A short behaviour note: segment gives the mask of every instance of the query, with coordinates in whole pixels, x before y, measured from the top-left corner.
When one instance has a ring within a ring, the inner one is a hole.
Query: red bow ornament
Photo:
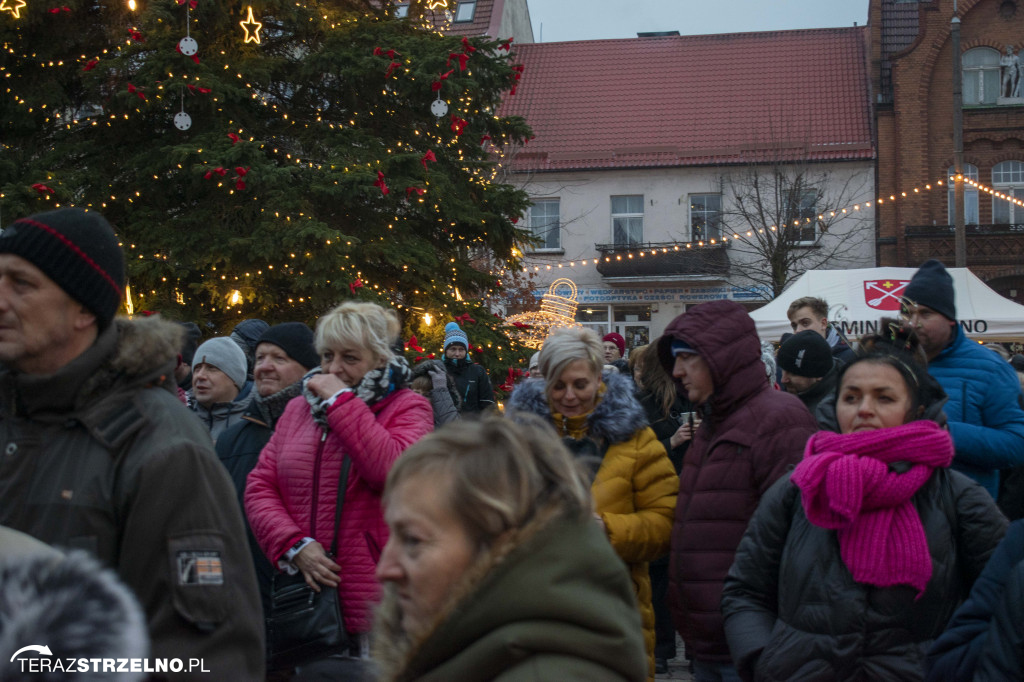
[[[188,4],[190,9],[196,9],[197,5],[197,0],[176,0],[177,4],[180,6]]]
[[[138,95],[137,96],[144,101],[147,100],[146,96],[143,91],[132,84],[128,82],[127,88],[129,93]]]
[[[227,134],[227,135],[232,142],[233,145],[239,142],[241,138],[236,134],[232,132]]]
[[[421,162],[425,170],[427,170],[427,162],[436,162],[437,160],[436,156],[432,150],[428,150],[421,158]]]
[[[135,29],[129,29],[129,35],[132,40],[139,43],[145,42],[145,39],[141,33],[141,32]]]
[[[469,57],[469,54],[459,53],[450,53],[447,61],[445,66],[450,66],[452,59],[457,59],[459,63],[459,68],[460,72],[465,71]]]
[[[221,177],[223,177],[227,174],[227,170],[222,167],[218,167],[208,171],[204,175],[204,179],[211,179],[213,176],[215,174]]]
[[[377,176],[378,174],[377,180],[373,184],[381,189],[382,195],[387,195],[390,191],[385,181],[385,177],[382,171],[378,171]]]
[[[355,281],[349,284],[350,290],[353,296],[355,293],[355,289],[363,287],[363,282],[358,277]]]
[[[460,136],[463,132],[468,123],[465,119],[460,118],[453,115],[451,118],[451,130],[456,133],[457,136]]]
[[[531,328],[531,325],[516,321],[512,323],[514,327],[525,330]]]
[[[410,337],[408,342],[404,344],[407,351],[410,348],[420,353],[424,353],[424,349],[418,345],[418,338],[414,335]]]
[[[471,323],[475,324],[476,320],[470,317],[469,313],[464,313],[463,315],[457,316],[452,319],[457,322],[461,324]]]
[[[31,187],[41,194],[55,194],[55,190],[44,184],[40,183],[32,183]]]
[[[94,69],[99,63],[99,59],[95,59],[95,58],[86,63],[87,64],[83,67],[83,71],[90,71]]]
[[[240,191],[246,189],[246,182],[242,179],[246,176],[250,169],[250,167],[235,167],[236,177],[235,179],[236,183],[236,189]]]
[[[508,39],[504,41],[499,45],[498,49],[507,51],[505,52],[510,52],[511,45],[513,41],[513,37],[509,37]]]
[[[406,187],[406,198],[409,198],[414,192],[419,196],[423,196],[426,192],[426,190],[422,188],[412,187]]]
[[[471,54],[476,51],[476,48],[470,44],[468,38],[464,36],[461,41],[464,48],[464,50],[467,54]]]
[[[401,67],[401,63],[396,61],[392,61],[389,65],[387,69],[385,75],[385,79],[390,78],[394,71]]]

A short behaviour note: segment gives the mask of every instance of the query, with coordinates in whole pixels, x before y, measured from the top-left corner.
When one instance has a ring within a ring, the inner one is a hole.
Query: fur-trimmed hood
[[[601,376],[606,389],[594,409],[585,419],[587,435],[596,438],[604,438],[610,445],[630,440],[637,431],[648,425],[645,411],[634,395],[635,388],[631,379],[617,372],[606,372]],[[506,403],[506,411],[520,411],[538,415],[553,423],[562,435],[566,435],[564,425],[555,423],[545,391],[545,379],[534,378],[526,380],[517,386]]]
[[[20,413],[39,415],[51,413],[66,419],[66,413],[85,411],[102,397],[116,391],[124,391],[147,386],[159,386],[176,395],[173,373],[183,339],[183,327],[155,316],[138,319],[116,318],[113,323],[100,333],[93,345],[75,359],[51,375],[25,375],[3,368],[0,372],[0,400],[9,411],[15,406]]]
[[[34,553],[6,558],[0,562],[0,680],[65,679],[63,672],[46,675],[22,673],[22,658],[49,658],[27,651],[10,660],[15,653],[29,645],[48,646],[53,659],[142,658],[149,654],[149,643],[146,621],[136,598],[111,569],[103,567],[95,558],[82,551],[74,551],[66,557]],[[72,674],[66,679],[107,680],[113,677],[98,670],[94,672]],[[123,674],[125,681],[141,680],[144,674]]]

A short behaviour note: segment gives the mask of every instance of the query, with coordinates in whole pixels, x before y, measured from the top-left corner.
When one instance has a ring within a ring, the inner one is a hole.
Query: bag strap
[[[337,556],[338,535],[340,526],[340,519],[347,486],[348,476],[351,464],[351,460],[346,454],[343,459],[339,477],[338,492],[334,524],[334,533],[330,552],[332,560]]]

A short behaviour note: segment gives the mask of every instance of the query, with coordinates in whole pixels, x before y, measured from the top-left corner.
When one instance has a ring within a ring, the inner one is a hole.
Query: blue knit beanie
[[[445,336],[442,350],[446,350],[449,345],[453,343],[461,344],[468,350],[469,344],[467,335],[465,333],[456,322],[449,322],[445,327]]]

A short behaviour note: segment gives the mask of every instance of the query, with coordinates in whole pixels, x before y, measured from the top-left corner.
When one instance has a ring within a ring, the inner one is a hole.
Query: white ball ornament
[[[174,124],[177,129],[184,131],[190,129],[192,122],[190,115],[183,111],[179,111],[174,117]]]
[[[439,118],[445,116],[448,112],[448,104],[442,99],[439,98],[431,103],[430,108],[432,114]]]
[[[186,36],[181,39],[178,44],[178,47],[181,53],[186,56],[192,56],[196,54],[198,50],[198,44],[196,40],[190,36]]]

